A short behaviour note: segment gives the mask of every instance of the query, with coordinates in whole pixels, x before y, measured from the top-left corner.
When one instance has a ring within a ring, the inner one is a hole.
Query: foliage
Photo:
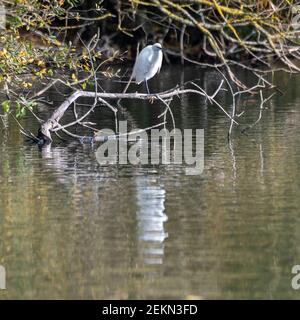
[[[63,71],[62,80],[68,84],[76,85],[79,81],[79,73],[89,73],[91,70],[91,63],[90,58],[85,48],[79,47],[67,39],[67,34],[61,35],[64,29],[59,26],[69,19],[68,10],[76,5],[81,1],[75,0],[70,0],[66,1],[62,0],[57,1],[19,0],[15,1],[9,0],[4,2],[6,13],[6,30],[0,30],[0,81],[8,98],[10,99],[13,94],[12,88],[15,88],[30,91],[33,87],[35,83],[42,83],[46,84],[55,78],[56,70]],[[16,109],[16,115],[21,116],[25,114],[24,103],[18,101],[15,103]],[[9,100],[2,103],[2,109],[5,113],[11,110]],[[101,57],[101,53],[94,50],[92,58],[94,62]],[[84,81],[80,82],[81,87],[85,88],[88,83]],[[76,21],[79,21],[80,17],[76,12]]]

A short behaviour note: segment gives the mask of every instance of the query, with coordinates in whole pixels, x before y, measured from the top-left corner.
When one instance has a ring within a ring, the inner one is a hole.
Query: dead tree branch
[[[166,122],[166,114],[169,112],[172,118],[173,126],[175,126],[175,122],[173,114],[170,108],[170,104],[173,97],[179,97],[188,94],[196,94],[205,97],[210,103],[215,105],[222,110],[230,120],[237,124],[237,123],[219,103],[215,99],[215,98],[222,87],[223,81],[221,81],[220,85],[214,93],[210,95],[206,93],[203,89],[197,86],[197,89],[183,88],[176,88],[165,92],[153,94],[152,95],[137,93],[116,93],[98,92],[77,90],[70,96],[55,110],[50,118],[40,126],[38,134],[39,139],[46,143],[52,142],[51,133],[62,131],[66,132],[65,129],[71,127],[77,124],[82,124],[82,121],[99,105],[94,103],[84,115],[72,122],[64,125],[60,125],[60,120],[71,105],[76,102],[77,99],[81,97],[97,98],[100,103],[111,109],[116,116],[117,109],[110,103],[106,100],[132,99],[147,100],[155,101],[154,100],[162,102],[166,109],[160,116],[164,116],[164,122]]]

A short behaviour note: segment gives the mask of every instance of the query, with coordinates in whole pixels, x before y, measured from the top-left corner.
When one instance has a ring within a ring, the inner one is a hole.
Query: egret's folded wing
[[[138,56],[134,66],[133,73],[133,77],[136,81],[139,84],[147,78],[147,75],[150,71],[153,65],[153,51],[151,48],[151,46],[147,46],[142,50]]]

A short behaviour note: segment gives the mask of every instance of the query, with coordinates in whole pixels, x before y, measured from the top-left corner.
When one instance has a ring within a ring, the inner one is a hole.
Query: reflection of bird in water
[[[165,208],[164,204],[165,198],[165,191],[162,187],[152,183],[151,178],[147,177],[139,177],[137,180],[137,202],[139,209],[137,213],[138,227],[139,239],[143,246],[144,261],[148,264],[159,264],[163,263],[164,249],[164,241],[168,236],[164,229],[164,224],[168,219],[164,212]]]

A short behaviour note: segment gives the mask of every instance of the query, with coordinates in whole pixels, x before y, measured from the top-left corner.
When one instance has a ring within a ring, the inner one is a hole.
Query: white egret
[[[163,55],[162,51],[162,47],[160,43],[154,43],[156,44],[146,46],[139,54],[134,65],[132,77],[138,85],[139,84],[145,81],[148,94],[150,94],[147,81],[156,75],[160,70],[162,65]]]

